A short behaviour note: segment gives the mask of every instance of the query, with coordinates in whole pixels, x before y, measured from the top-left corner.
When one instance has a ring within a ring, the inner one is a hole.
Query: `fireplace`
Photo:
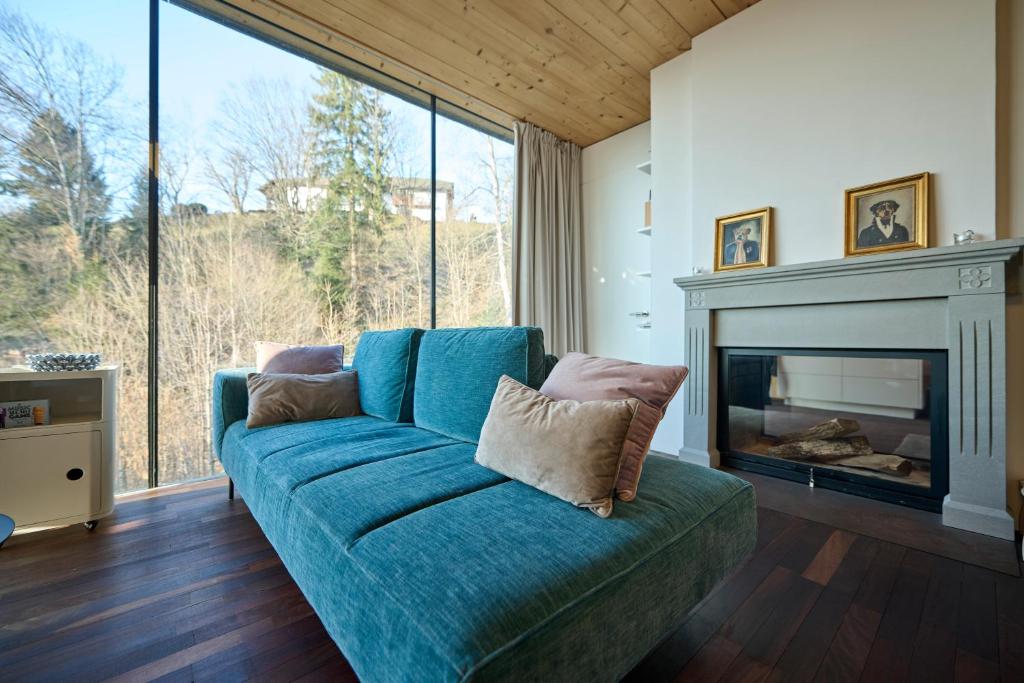
[[[718,448],[723,462],[729,466],[937,512],[948,489],[947,365],[945,352],[896,350],[776,349],[720,347],[719,352]]]
[[[1021,292],[1023,240],[1016,239],[881,254],[836,260],[687,276],[674,280],[683,291],[684,318],[680,342],[690,374],[683,388],[681,460],[717,468],[725,457],[736,466],[772,468],[774,473],[809,482],[813,465],[816,484],[934,509],[940,497],[943,524],[1006,539],[1014,538],[1014,521],[1007,508],[1010,475],[1007,470],[1007,348],[1007,302]],[[756,452],[779,446],[786,427],[777,426],[783,417],[807,429],[835,419],[841,432],[844,419],[856,420],[859,431],[838,436],[863,436],[872,455],[893,455],[928,461],[927,486],[923,482],[924,464],[914,462],[907,481],[893,481],[859,468],[827,466]],[[856,373],[841,366],[888,361],[916,361],[899,370],[920,379],[915,402],[893,404],[835,393],[836,376],[857,382]],[[755,434],[720,433],[719,413],[734,405],[752,411]],[[807,386],[808,364],[831,365],[833,393],[809,396],[793,382]],[[893,439],[886,437],[882,424],[891,419],[899,426]],[[723,381],[721,365],[730,366]]]

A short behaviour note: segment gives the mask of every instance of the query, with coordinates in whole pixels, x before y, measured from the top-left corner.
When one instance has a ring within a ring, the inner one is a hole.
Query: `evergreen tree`
[[[144,253],[147,245],[148,229],[149,188],[148,181],[148,168],[143,167],[136,174],[132,181],[130,198],[125,215],[117,221],[112,232],[116,232],[116,250],[123,255],[129,254],[136,255]]]
[[[103,230],[110,201],[102,173],[97,167],[82,132],[71,125],[55,110],[46,110],[34,118],[17,147],[18,160],[13,181],[9,185],[10,190],[29,199],[29,217],[39,225],[67,224],[80,238],[86,253],[90,253],[96,249]]]
[[[364,315],[362,288],[371,286],[378,259],[374,258],[382,231],[388,218],[386,203],[391,132],[389,118],[379,93],[342,74],[323,70],[316,79],[320,90],[314,95],[310,113],[310,120],[315,134],[318,175],[327,181],[327,195],[317,208],[313,266],[313,273],[328,292],[331,306],[354,310],[361,323]]]

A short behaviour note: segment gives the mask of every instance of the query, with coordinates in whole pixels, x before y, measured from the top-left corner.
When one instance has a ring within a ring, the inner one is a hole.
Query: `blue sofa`
[[[214,447],[224,467],[273,546],[359,677],[365,681],[613,681],[623,676],[681,621],[704,596],[752,550],[757,530],[753,487],[732,475],[654,455],[648,460],[637,500],[616,505],[612,517],[604,519],[473,463],[476,441],[501,373],[538,388],[547,373],[541,332],[531,327],[364,332],[355,354],[364,416],[246,429],[246,369],[218,371],[214,380]]]

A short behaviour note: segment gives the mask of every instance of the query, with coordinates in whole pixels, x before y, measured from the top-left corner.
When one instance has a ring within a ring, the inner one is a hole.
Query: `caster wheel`
[[[94,520],[83,523],[83,525],[86,529],[91,531],[96,529],[99,523],[98,521]]]

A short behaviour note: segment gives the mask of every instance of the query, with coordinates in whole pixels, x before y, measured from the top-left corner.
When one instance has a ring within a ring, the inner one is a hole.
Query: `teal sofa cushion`
[[[752,486],[730,475],[656,456],[648,461],[643,495],[605,520],[474,464],[474,445],[444,439],[423,429],[368,417],[320,421],[313,433],[290,424],[248,431],[240,422],[226,430],[223,463],[288,569],[362,681],[426,681],[617,680],[634,666],[754,547],[756,515]],[[306,450],[303,439],[319,444]]]
[[[284,522],[298,491],[318,480],[375,462],[459,443],[447,437],[403,423],[396,423],[369,416],[292,423],[251,429],[245,427],[244,421],[236,422],[226,431],[221,461],[256,517],[267,524],[277,527]]]
[[[352,367],[358,372],[359,382],[360,404],[365,414],[396,422],[413,422],[413,390],[416,373],[419,343],[424,330],[407,328],[398,330],[363,332],[357,345]]]
[[[545,377],[546,364],[541,329],[529,327],[485,327],[428,330],[424,333],[420,345],[414,394],[414,421],[416,425],[461,440],[476,443],[500,377],[504,374],[535,389],[539,388]]]

